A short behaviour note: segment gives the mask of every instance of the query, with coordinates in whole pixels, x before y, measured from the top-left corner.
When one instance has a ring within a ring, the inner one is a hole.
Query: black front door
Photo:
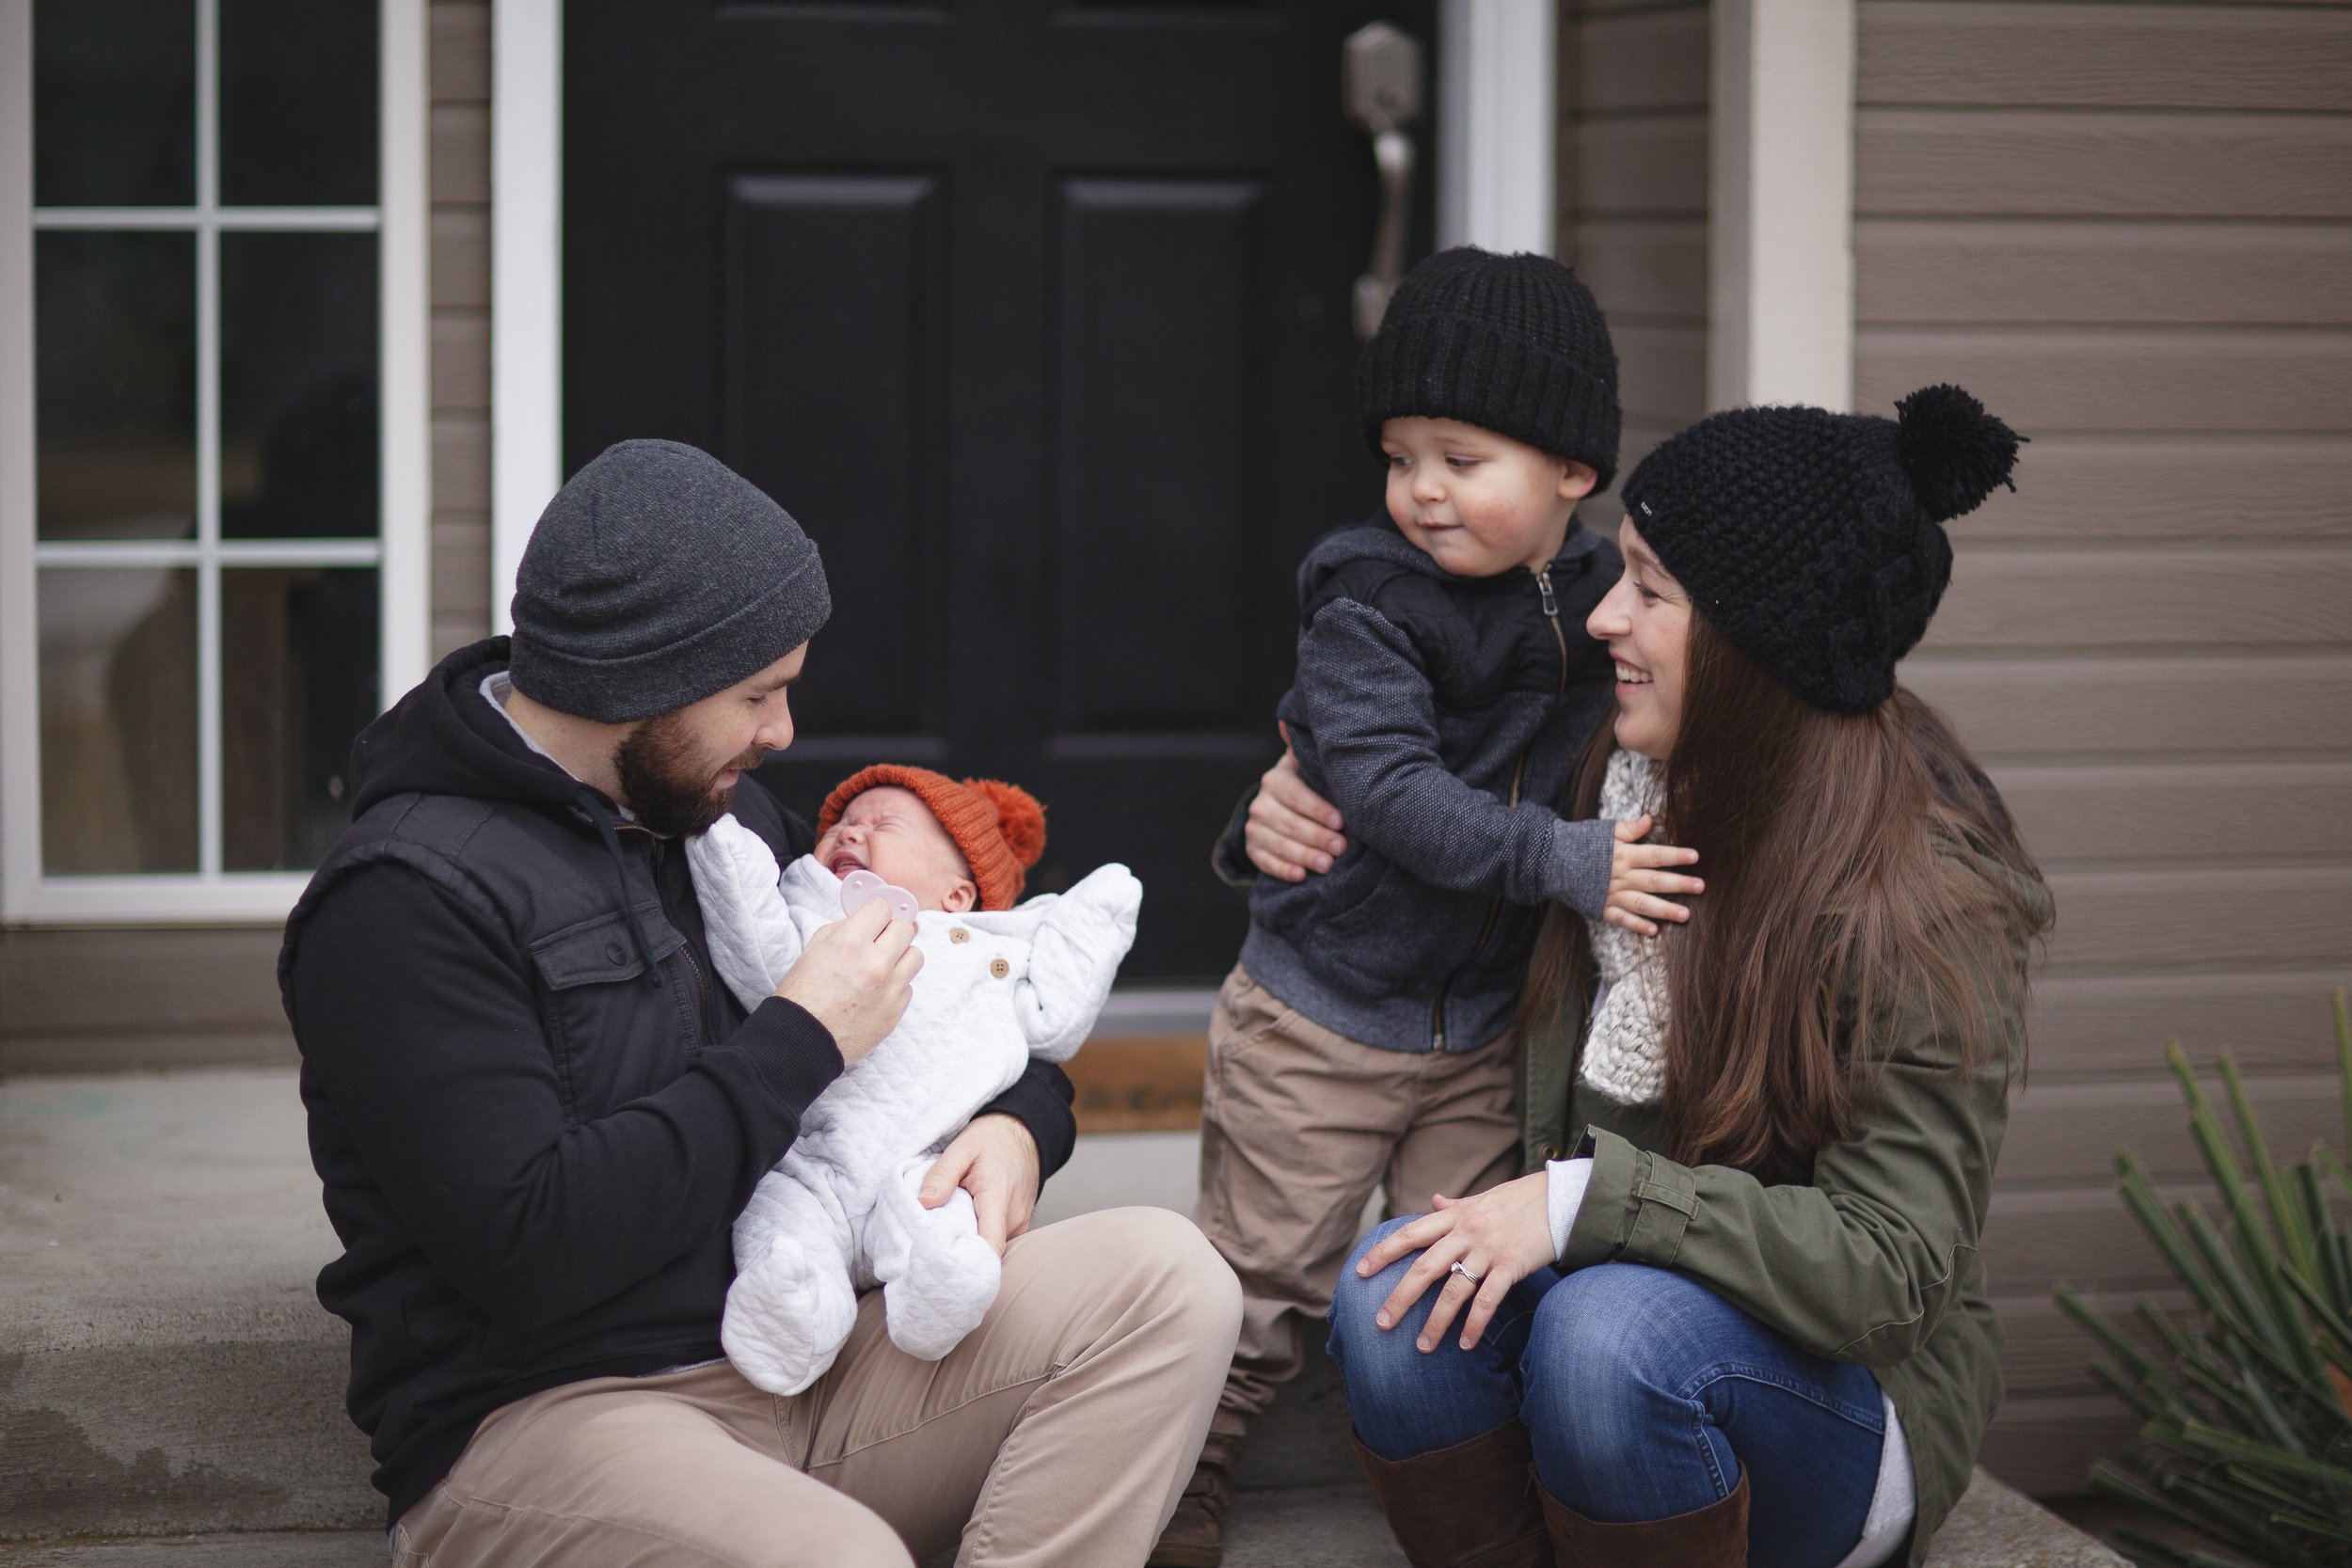
[[[1148,889],[1130,979],[1208,979],[1231,964],[1244,927],[1244,900],[1210,877],[1208,849],[1236,799],[1277,751],[1271,708],[1290,678],[1295,625],[1291,574],[1313,536],[1376,505],[1379,477],[1353,414],[1350,295],[1375,232],[1376,193],[1367,139],[1342,114],[1341,46],[1350,30],[1381,18],[1433,44],[1436,0],[1263,0],[1259,5],[961,0],[954,4],[639,4],[574,0],[565,7],[565,457],[573,467],[624,436],[666,436],[710,449],[775,496],[821,545],[837,606],[795,701],[803,737],[760,775],[804,813],[851,767],[883,759],[1014,780],[1046,802],[1050,843],[1031,891],[1057,890],[1104,860],[1125,860]],[[1426,249],[1427,188],[1414,228]]]

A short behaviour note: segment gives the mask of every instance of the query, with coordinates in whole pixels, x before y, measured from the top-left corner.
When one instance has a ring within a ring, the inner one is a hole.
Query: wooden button
[[[948,935],[951,943],[961,944],[967,942],[970,939],[970,933],[967,928],[960,927],[950,928]]]
[[[1009,973],[1010,966],[1006,959],[999,958],[993,960],[990,965],[990,972],[993,977],[1001,979],[1006,977]]]

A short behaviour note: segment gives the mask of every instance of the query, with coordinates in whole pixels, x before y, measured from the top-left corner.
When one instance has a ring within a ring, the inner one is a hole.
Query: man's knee
[[[1068,1266],[1085,1275],[1083,1293],[1109,1307],[1149,1308],[1155,1316],[1182,1325],[1185,1336],[1218,1347],[1218,1354],[1230,1355],[1239,1331],[1242,1308],[1241,1287],[1232,1271],[1187,1217],[1165,1209],[1132,1207],[1097,1212],[1060,1222],[1039,1236],[1059,1231],[1073,1261]]]

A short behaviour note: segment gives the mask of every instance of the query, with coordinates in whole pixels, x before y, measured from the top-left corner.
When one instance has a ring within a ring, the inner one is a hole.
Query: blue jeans
[[[1707,1507],[1731,1493],[1744,1470],[1750,1482],[1750,1561],[1756,1568],[1832,1568],[1858,1543],[1877,1476],[1884,1427],[1880,1387],[1867,1368],[1810,1355],[1696,1282],[1663,1269],[1612,1262],[1564,1275],[1543,1269],[1513,1289],[1474,1351],[1459,1350],[1459,1318],[1435,1350],[1423,1355],[1414,1342],[1438,1291],[1433,1286],[1392,1330],[1378,1329],[1374,1314],[1418,1254],[1409,1254],[1368,1280],[1356,1275],[1356,1259],[1405,1219],[1375,1228],[1343,1271],[1331,1304],[1329,1351],[1341,1365],[1358,1438],[1376,1455],[1394,1462],[1454,1446],[1517,1418],[1529,1431],[1540,1481],[1552,1497],[1596,1522],[1663,1519]]]

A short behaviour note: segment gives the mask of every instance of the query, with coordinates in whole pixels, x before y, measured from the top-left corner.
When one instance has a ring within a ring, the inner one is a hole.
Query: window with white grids
[[[347,754],[358,731],[423,671],[428,507],[424,262],[424,21],[421,0],[0,0],[0,863],[10,921],[276,919],[348,818]]]

